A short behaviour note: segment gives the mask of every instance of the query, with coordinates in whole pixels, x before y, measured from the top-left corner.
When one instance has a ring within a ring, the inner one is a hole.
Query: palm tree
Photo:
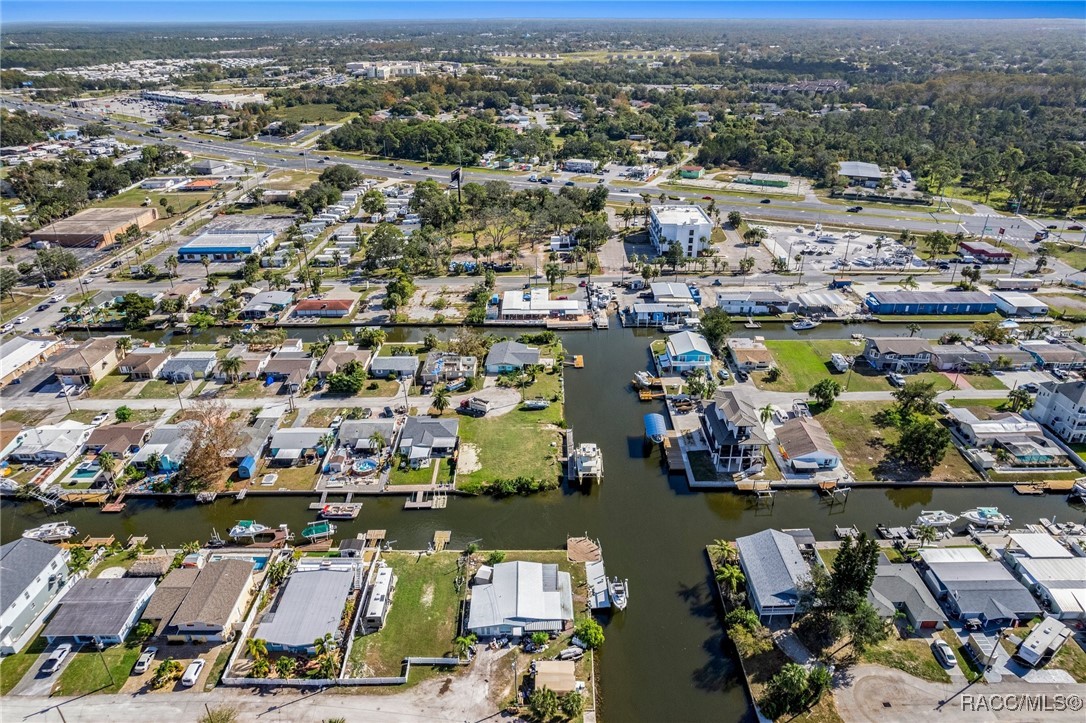
[[[934,543],[938,538],[938,532],[935,527],[928,525],[919,525],[917,532],[917,536],[921,543],[922,548],[925,544]]]
[[[477,643],[477,638],[475,634],[468,634],[470,635],[456,637],[453,642],[454,650],[459,658],[463,658],[468,657],[472,647]]]
[[[256,660],[262,660],[266,657],[268,652],[265,640],[260,638],[250,638],[246,640],[246,648],[248,656]]]
[[[450,393],[446,387],[443,387],[434,393],[432,401],[432,406],[438,413],[437,417],[450,406]]]
[[[226,357],[218,363],[219,371],[234,383],[238,382],[240,372],[243,365],[243,360],[239,357]]]
[[[209,268],[211,264],[211,258],[205,255],[201,257],[201,262],[205,269],[205,273],[207,277],[208,285],[210,288],[211,280]]]
[[[164,264],[167,270],[168,277],[171,284],[171,288],[173,288],[173,279],[176,275],[176,270],[179,264],[178,260],[176,256],[170,255],[165,259]]]
[[[338,670],[338,663],[335,654],[326,654],[320,656],[318,659],[317,674],[319,678],[330,680],[336,677]]]
[[[319,443],[323,449],[327,450],[331,449],[335,442],[336,438],[335,433],[330,432],[320,436]]]
[[[116,457],[111,452],[103,451],[98,456],[97,460],[99,468],[105,473],[110,483],[111,488],[115,485],[116,479],[115,475],[118,464]]]
[[[337,269],[337,273],[342,276],[341,262],[342,258],[342,252],[338,249],[333,249],[331,254],[333,259],[334,264]]]
[[[715,580],[728,588],[730,592],[734,593],[738,591],[740,585],[745,584],[745,576],[739,566],[731,564],[726,564],[717,569],[715,576]]]
[[[116,343],[116,349],[120,353],[122,360],[132,348],[133,344],[132,340],[130,336],[120,336]]]
[[[915,323],[910,323],[905,327],[909,332],[909,336],[912,337],[916,334],[920,332],[921,328],[919,324]]]
[[[917,289],[920,286],[913,275],[908,275],[899,282],[899,286],[904,289],[911,290]]]
[[[325,656],[337,650],[337,646],[331,633],[326,633],[323,637],[315,639],[314,644],[314,648],[316,656]]]
[[[1028,406],[1032,403],[1032,398],[1029,392],[1024,387],[1017,387],[1009,393],[1007,399],[1012,411],[1018,412]]]
[[[281,679],[288,679],[292,677],[297,664],[294,658],[287,656],[277,659],[275,667]]]
[[[375,431],[370,435],[369,440],[371,447],[375,452],[376,454],[380,454],[385,445],[385,439],[379,431]]]
[[[724,564],[737,562],[738,557],[735,545],[729,541],[721,539],[716,539],[708,547],[709,553],[717,564],[726,563]]]
[[[759,410],[759,416],[762,424],[765,425],[773,416],[773,407],[771,404],[767,404]]]
[[[148,455],[145,464],[147,470],[152,474],[158,473],[161,467],[163,457],[158,452],[153,452]]]

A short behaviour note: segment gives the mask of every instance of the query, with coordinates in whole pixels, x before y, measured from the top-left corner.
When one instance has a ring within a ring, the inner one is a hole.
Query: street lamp
[[[111,687],[114,687],[116,684],[109,667],[104,658],[103,649],[104,651],[104,645],[100,641],[96,641],[95,644],[101,661],[109,677]]]

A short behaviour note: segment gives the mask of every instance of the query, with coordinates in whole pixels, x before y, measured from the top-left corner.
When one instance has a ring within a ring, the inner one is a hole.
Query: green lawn
[[[948,399],[947,404],[952,407],[963,408],[986,407],[996,411],[1009,411],[1006,408],[1007,400],[1003,398],[993,398],[991,399]]]
[[[140,655],[141,647],[139,643],[127,643],[108,647],[100,653],[92,646],[85,646],[82,651],[74,653],[71,660],[62,672],[53,693],[62,696],[69,696],[100,692],[117,693],[127,680],[136,661]]]
[[[938,683],[950,683],[951,679],[949,674],[935,658],[928,641],[924,639],[912,638],[904,639],[896,638],[896,633],[891,633],[891,638],[865,651],[863,658],[864,662],[876,664],[900,670],[919,678]]]
[[[441,464],[440,460],[431,461],[431,466],[417,469],[412,469],[408,467],[396,466],[390,471],[389,484],[394,485],[429,485],[434,477],[434,464]],[[446,469],[438,471],[438,482],[448,481],[448,468],[446,464]]]
[[[171,384],[163,380],[149,380],[135,397],[139,399],[166,399],[175,397],[178,390],[182,389],[185,385],[179,385]]]
[[[37,409],[15,409],[5,410],[0,416],[0,421],[27,426],[36,426],[48,416],[52,410],[47,408],[41,408]]]
[[[127,376],[117,373],[113,373],[106,376],[96,382],[86,394],[87,398],[92,399],[106,399],[122,397],[133,387],[128,381]]]
[[[273,115],[284,120],[292,120],[302,123],[336,122],[348,117],[351,113],[338,110],[333,103],[322,104],[318,103],[279,108],[273,110]]]
[[[464,416],[460,421],[461,466],[457,476],[458,486],[485,484],[499,478],[529,477],[549,482],[558,478],[561,469],[557,457],[560,450],[561,439],[558,429],[540,418],[541,412],[515,410],[499,417],[479,418]],[[467,444],[477,457],[478,469],[467,471],[464,466]]]
[[[893,402],[838,402],[828,410],[820,412],[816,417],[826,430],[841,453],[842,459],[856,480],[890,480],[915,481],[918,476],[914,470],[902,469],[892,465],[889,460],[891,448],[897,443],[900,433],[895,427],[877,427],[872,418],[880,411],[893,405]],[[948,447],[942,461],[925,479],[937,481],[955,481],[977,479],[977,474],[954,447]]]
[[[148,206],[155,208],[161,217],[166,218],[164,209],[160,202],[162,198],[166,200],[167,205],[174,207],[175,215],[187,212],[210,201],[215,193],[202,191],[163,193],[136,188],[102,200],[94,205],[99,207],[116,208],[140,207],[145,204],[146,199],[150,199]]]
[[[999,377],[981,374],[968,374],[964,373],[960,375],[961,379],[976,389],[989,390],[1006,390],[1006,386]]]
[[[4,657],[0,662],[0,696],[7,695],[21,680],[47,646],[47,642],[44,637],[38,636],[33,639],[21,652]]]

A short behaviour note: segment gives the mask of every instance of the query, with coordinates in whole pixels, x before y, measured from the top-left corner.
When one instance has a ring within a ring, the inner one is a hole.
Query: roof
[[[951,562],[984,562],[988,560],[981,551],[974,547],[951,547],[947,548],[928,548],[920,550],[920,556],[928,564]]]
[[[59,547],[35,540],[19,538],[0,547],[0,575],[4,581],[0,588],[0,610],[7,611],[9,607],[38,576],[47,570],[50,562],[64,551]]]
[[[535,667],[534,685],[536,689],[547,688],[560,695],[567,693],[576,689],[575,661],[570,660],[566,661],[560,660],[538,660],[533,663]]]
[[[904,606],[912,616],[914,620],[919,622],[932,620],[945,621],[946,619],[938,603],[927,588],[914,568],[911,564],[898,564],[880,563],[876,569],[876,576],[867,598],[883,617],[893,616],[899,606]]]
[[[486,366],[512,366],[521,367],[538,363],[540,358],[540,350],[536,347],[532,347],[516,341],[501,341],[491,346],[485,361]]]
[[[85,578],[76,582],[62,600],[59,608],[46,627],[44,634],[51,637],[94,636],[106,636],[117,635],[129,620],[138,605],[154,588],[154,581],[149,578],[122,577],[118,578]]]
[[[948,592],[961,612],[979,614],[989,620],[1016,617],[1020,614],[1035,614],[1041,612],[1031,593],[999,562],[985,561],[981,562],[954,562],[930,564],[931,572]]]
[[[699,334],[689,331],[685,331],[669,335],[666,344],[668,353],[670,357],[675,357],[691,353],[700,353],[712,356],[712,351],[705,337]]]
[[[895,304],[899,305],[910,304],[993,304],[991,297],[987,293],[976,291],[892,291],[876,290],[868,293],[867,297],[874,298],[879,304]]]
[[[988,354],[963,344],[933,344],[930,348],[933,356],[943,363],[969,364],[974,363],[984,364],[990,361]]]
[[[335,342],[327,351],[317,367],[317,371],[321,373],[333,373],[350,361],[357,361],[366,369],[373,353],[369,350],[360,349],[346,342]]]
[[[810,308],[828,308],[832,309],[849,305],[850,303],[840,292],[826,291],[807,292],[799,294],[798,299],[802,306]]]
[[[270,444],[271,449],[294,449],[301,450],[318,447],[323,436],[333,432],[329,427],[294,427],[277,430],[272,437]]]
[[[158,585],[151,597],[142,615],[145,620],[159,621],[158,634],[161,634],[188,593],[200,570],[194,567],[171,569]]]
[[[272,240],[274,234],[266,232],[234,233],[208,233],[204,232],[183,245],[177,250],[179,254],[217,249],[233,249],[250,250],[268,243]]]
[[[790,606],[798,604],[800,587],[810,579],[810,569],[793,537],[776,529],[767,529],[755,534],[737,538],[736,545],[746,576],[747,585],[753,589],[761,606]]]
[[[154,453],[178,462],[184,456],[192,445],[187,436],[187,431],[192,422],[184,422],[174,425],[163,425],[154,430],[149,438],[132,459],[133,464],[146,462]]]
[[[346,599],[353,585],[354,569],[334,568],[295,570],[287,580],[282,591],[257,628],[256,636],[272,644],[294,648],[311,647],[316,639],[322,638],[327,634],[337,635]]]
[[[1007,441],[1002,438],[1014,435],[1030,435],[1043,436],[1043,432],[1039,424],[1031,420],[1027,420],[1018,414],[1010,412],[992,414],[989,418],[983,420],[976,417],[974,413],[967,408],[950,408],[950,416],[962,426],[968,427],[973,436],[979,438],[993,438],[993,441]]]
[[[651,214],[663,225],[677,225],[682,226],[687,225],[712,224],[701,205],[693,204],[684,205],[678,204],[651,206]]]
[[[405,423],[400,438],[400,447],[406,446],[430,448],[446,448],[455,446],[459,430],[459,420],[453,419],[422,417],[409,417]]]
[[[473,586],[469,610],[468,629],[478,629],[504,625],[520,625],[529,626],[533,623],[558,623],[573,620],[573,605],[570,573],[559,571],[557,564],[517,561],[500,563],[489,568],[490,581],[477,577]]]
[[[1086,382],[1080,381],[1058,383],[1054,382],[1043,383],[1041,387],[1057,395],[1065,397],[1076,406],[1081,406],[1086,405]]]
[[[61,343],[57,337],[32,337],[16,336],[0,344],[0,369],[5,373],[18,368],[41,355],[46,354]]]
[[[877,164],[864,162],[850,161],[843,161],[838,164],[839,170],[839,174],[848,177],[871,178],[881,178],[882,172],[880,168]]]
[[[834,457],[839,457],[838,451],[832,440],[819,422],[813,419],[802,417],[796,417],[789,420],[776,430],[778,442],[789,459],[795,459],[815,453],[819,453]]]
[[[679,300],[683,303],[693,303],[693,296],[689,287],[684,284],[669,282],[654,282],[649,286],[654,300],[659,301],[666,298],[675,299]]]
[[[1086,356],[1081,351],[1064,344],[1058,344],[1042,341],[1023,341],[1020,346],[1045,363],[1077,362]]]
[[[61,352],[59,356],[53,359],[52,364],[54,368],[65,369],[80,369],[98,365],[110,355],[116,353],[117,343],[120,336],[93,337],[66,352]]]
[[[200,570],[184,599],[171,619],[171,626],[178,626],[200,623],[211,626],[224,626],[228,624],[231,613],[237,606],[238,601],[247,592],[254,567],[252,560],[238,559],[223,559],[206,563]]]
[[[728,420],[733,426],[742,427],[748,427],[751,437],[750,443],[768,444],[768,439],[765,434],[758,407],[754,403],[748,396],[749,392],[737,387],[718,388],[714,394],[712,406],[721,419]],[[710,416],[710,410],[706,409],[705,417]]]
[[[88,447],[101,447],[101,451],[107,451],[113,454],[125,454],[131,447],[141,445],[144,437],[152,429],[153,425],[145,423],[119,423],[96,428],[92,431],[85,444]]]
[[[1015,307],[1039,307],[1048,308],[1047,304],[1040,300],[1030,294],[1017,291],[993,291],[992,297],[1003,301]]]
[[[395,421],[383,419],[369,419],[365,420],[346,420],[342,422],[338,432],[338,438],[341,444],[352,447],[371,448],[370,439],[375,432],[379,432],[387,444],[391,444],[395,433]]]
[[[218,358],[214,351],[184,351],[178,353],[168,360],[162,368],[160,373],[166,375],[181,373],[193,373],[197,372],[204,373],[212,368]]]
[[[152,351],[140,353],[129,353],[121,363],[120,367],[129,369],[133,372],[137,372],[149,374],[160,369],[166,361],[172,357],[172,352],[156,348]]]
[[[157,578],[167,573],[172,565],[173,557],[167,554],[152,554],[141,556],[136,559],[129,568],[125,575],[131,577],[152,577]]]
[[[868,337],[867,342],[881,354],[893,354],[901,356],[912,356],[924,353],[932,353],[932,348],[930,342],[924,338],[906,337]]]
[[[27,455],[33,455],[46,452],[67,456],[73,454],[81,448],[85,433],[94,428],[90,425],[82,424],[73,420],[68,420],[55,425],[45,425],[34,428],[25,429],[20,434],[15,447],[11,449],[10,454]]]
[[[370,365],[370,371],[375,372],[380,370],[391,371],[401,371],[414,373],[418,369],[420,362],[417,356],[411,355],[402,355],[398,356],[382,356],[374,357]]]
[[[534,288],[529,291],[515,290],[508,290],[502,295],[501,309],[503,313],[523,313],[532,312],[540,314],[548,314],[553,311],[573,313],[584,309],[584,302],[574,299],[550,299],[548,288]]]
[[[295,307],[295,311],[310,311],[333,310],[347,312],[355,305],[357,299],[349,298],[334,298],[332,299],[306,299],[298,302]]]

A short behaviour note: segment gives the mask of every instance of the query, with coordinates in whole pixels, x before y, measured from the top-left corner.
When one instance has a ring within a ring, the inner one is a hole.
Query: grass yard
[[[95,383],[86,393],[87,398],[92,399],[106,399],[122,397],[126,395],[132,388],[132,384],[129,383],[127,376],[117,373],[113,373],[106,376]]]
[[[353,675],[378,676],[400,675],[403,658],[407,656],[440,657],[452,651],[452,641],[456,635],[459,597],[453,582],[458,573],[457,562],[458,552],[447,551],[421,556],[413,553],[399,552],[384,553],[382,557],[393,569],[397,577],[396,588],[385,626],[378,632],[355,639],[350,658]]]
[[[899,468],[890,461],[890,451],[899,439],[899,430],[891,427],[877,427],[872,420],[878,412],[891,406],[892,402],[837,402],[828,410],[820,412],[816,417],[826,430],[841,453],[842,458],[856,480],[887,480],[918,481],[917,473],[913,470]],[[949,447],[941,463],[925,479],[936,481],[955,481],[977,479],[976,473],[955,447]]]
[[[44,637],[38,636],[31,641],[22,651],[5,657],[0,662],[0,696],[7,695],[21,680],[37,659],[46,648],[47,642]]]
[[[429,485],[434,477],[434,464],[441,465],[442,460],[433,460],[430,466],[417,469],[412,469],[408,467],[394,466],[390,472],[389,485]],[[449,482],[448,475],[449,468],[446,462],[443,469],[439,469],[437,476],[437,482]]]
[[[0,421],[7,423],[18,424],[26,426],[36,426],[50,414],[52,410],[45,408],[38,409],[15,409],[5,410],[0,416]]]
[[[985,408],[990,411],[1010,411],[1006,408],[1007,400],[1003,398],[993,398],[991,399],[950,399],[946,400],[949,406],[959,408],[970,408],[976,413],[980,412],[980,408]]]
[[[173,206],[175,214],[185,213],[210,201],[215,194],[211,192],[200,191],[184,192],[172,192],[164,193],[136,188],[102,200],[94,205],[98,207],[113,208],[141,207],[147,198],[151,200],[148,206],[155,208],[161,217],[165,218],[166,214],[160,200],[164,198],[168,206]]]
[[[394,381],[371,379],[366,384],[357,396],[363,397],[390,398],[398,395],[402,395],[400,383]],[[408,392],[410,395],[410,388]]]
[[[311,465],[292,467],[273,467],[264,463],[250,481],[250,486],[256,489],[266,489],[273,490],[284,489],[305,491],[314,489],[318,478],[319,465]],[[275,483],[266,488],[261,488],[260,479],[266,474],[277,474],[277,479]],[[284,423],[283,427],[289,427],[289,424]]]
[[[988,390],[1005,390],[1007,387],[1000,378],[992,375],[962,373],[960,377],[962,381],[966,382],[975,389]],[[960,389],[965,385],[959,384]]]
[[[16,301],[11,301],[5,291],[5,298],[0,309],[0,323],[6,323],[30,310],[38,305],[46,298],[46,294],[30,293],[18,291],[14,291]]]
[[[299,123],[320,123],[340,121],[353,114],[338,110],[334,104],[306,104],[282,108],[278,108],[272,113],[277,117],[284,120],[293,120]]]
[[[74,653],[71,661],[62,672],[53,693],[62,696],[68,696],[99,692],[117,693],[127,680],[136,661],[140,655],[141,647],[139,643],[127,643],[108,647],[100,653],[91,645],[84,647],[82,651]]]
[[[761,699],[771,678],[785,665],[791,661],[779,648],[774,647],[769,652],[743,659],[743,664],[746,671],[751,694],[755,700]],[[834,723],[843,722],[836,708],[832,695],[826,693],[811,708],[804,712],[788,719],[792,721],[802,721],[806,723]]]
[[[515,410],[499,417],[487,418],[462,417],[460,421],[460,466],[457,477],[458,487],[482,485],[498,478],[513,478],[522,476],[549,482],[558,478],[560,470],[558,458],[561,440],[557,426],[548,423],[536,412]],[[467,445],[477,458],[476,468],[472,469],[465,463],[470,455],[464,451]]]
[[[936,660],[927,640],[918,638],[899,639],[893,637],[869,649],[863,655],[862,661],[900,670],[916,677],[938,683],[951,683],[951,677],[941,664]]]
[[[136,396],[137,399],[167,399],[176,397],[177,390],[184,392],[185,385],[178,385],[169,383],[163,380],[149,380],[139,392]]]

